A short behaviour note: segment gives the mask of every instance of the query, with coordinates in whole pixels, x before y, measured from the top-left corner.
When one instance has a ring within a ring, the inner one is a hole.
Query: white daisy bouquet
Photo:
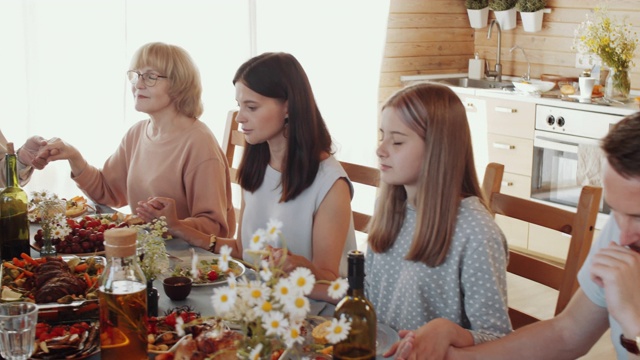
[[[259,359],[265,356],[270,356],[273,351],[283,347],[292,348],[304,342],[305,338],[302,333],[302,328],[310,310],[310,303],[308,297],[317,281],[309,269],[300,267],[288,274],[281,270],[282,265],[263,259],[270,257],[270,252],[264,249],[268,245],[274,245],[282,236],[280,229],[283,223],[272,219],[267,225],[267,229],[260,229],[252,236],[250,248],[244,251],[256,256],[260,280],[235,279],[232,275],[228,278],[228,286],[215,288],[212,301],[216,314],[222,318],[241,325],[243,333],[248,335],[238,352],[239,358],[252,359]],[[336,343],[346,338],[350,330],[351,323],[345,317],[333,320],[326,339],[331,343]],[[335,299],[343,298],[349,283],[344,279],[339,278],[332,282],[325,282],[329,285],[329,295]],[[231,248],[222,246],[220,263],[228,262]]]
[[[71,232],[71,228],[68,226],[66,218],[66,201],[58,197],[58,194],[52,194],[45,190],[32,192],[30,202],[29,221],[33,222],[40,221],[43,232],[43,240],[48,241],[54,238],[62,239]]]

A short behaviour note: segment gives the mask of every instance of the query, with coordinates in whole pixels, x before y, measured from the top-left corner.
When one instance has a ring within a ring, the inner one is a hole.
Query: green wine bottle
[[[6,188],[0,192],[0,258],[3,260],[10,260],[14,257],[20,258],[22,252],[29,254],[30,250],[29,242],[28,199],[26,192],[20,188],[18,180],[17,161],[17,157],[14,148],[13,143],[8,143],[5,157],[6,175]]]
[[[334,345],[333,354],[333,359],[360,359],[364,360],[375,359],[376,355],[376,347],[377,323],[375,311],[370,301],[365,297],[364,288],[364,280],[365,276],[364,267],[365,260],[364,255],[361,251],[354,250],[349,252],[348,257],[348,273],[349,289],[347,295],[338,303],[333,317],[340,318],[343,314],[351,323],[351,329],[347,338],[341,342]]]

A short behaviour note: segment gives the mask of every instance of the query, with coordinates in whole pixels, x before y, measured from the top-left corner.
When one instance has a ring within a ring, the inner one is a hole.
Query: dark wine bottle
[[[17,157],[14,148],[13,143],[8,143],[5,157],[6,175],[6,188],[0,192],[0,258],[3,260],[11,260],[15,257],[19,258],[22,252],[29,254],[30,250],[29,242],[28,199],[26,192],[19,186],[17,166]]]
[[[364,286],[365,271],[364,270],[364,254],[360,251],[354,250],[349,252],[348,257],[348,273],[349,289],[347,295],[337,304],[334,316],[339,319],[343,314],[351,323],[351,329],[346,339],[334,345],[333,354],[333,359],[375,359],[376,355],[376,339],[377,331],[376,327],[377,323],[375,311],[370,301],[365,297]]]

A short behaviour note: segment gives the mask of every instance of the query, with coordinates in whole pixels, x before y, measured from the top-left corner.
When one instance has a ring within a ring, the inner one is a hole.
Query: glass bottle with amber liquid
[[[20,258],[21,253],[29,254],[30,250],[29,242],[28,199],[26,192],[19,185],[17,166],[17,157],[15,152],[13,143],[7,143],[7,152],[5,156],[6,176],[6,188],[0,192],[0,258],[3,260],[10,260],[15,257]]]
[[[136,249],[137,231],[129,228],[116,228],[105,231],[105,255],[107,259],[107,264],[105,270],[101,276],[99,290],[101,359],[148,359],[147,348],[147,302],[146,279],[138,263],[138,257]]]
[[[339,318],[343,315],[351,322],[351,329],[346,339],[334,345],[333,354],[333,359],[375,359],[376,355],[376,338],[377,332],[376,325],[377,323],[375,311],[370,301],[365,297],[364,286],[364,281],[365,275],[364,266],[365,260],[364,253],[360,251],[354,250],[349,252],[348,257],[348,275],[349,289],[346,297],[341,300],[336,307],[334,317]]]

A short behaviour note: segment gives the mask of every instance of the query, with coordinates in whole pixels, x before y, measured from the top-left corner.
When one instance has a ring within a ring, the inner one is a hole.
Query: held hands
[[[71,145],[58,138],[53,138],[48,140],[46,146],[41,147],[38,152],[34,161],[34,166],[37,164],[44,167],[47,164],[52,161],[61,160],[68,160],[71,166],[71,170],[74,175],[79,175],[86,166],[86,162],[78,150]]]
[[[281,268],[284,272],[289,273],[299,267],[305,267],[313,270],[313,265],[310,261],[303,257],[294,254],[289,251],[282,248],[278,248],[267,246],[265,249],[271,253],[269,260],[273,263],[270,265],[276,265],[281,264]]]
[[[399,333],[402,339],[391,347],[383,356],[388,357],[395,355],[394,359],[399,360],[414,360],[421,359],[438,360],[447,358],[447,354],[451,346],[460,347],[470,346],[474,343],[471,333],[450,320],[442,318],[438,318],[431,321],[414,331],[402,330]]]
[[[139,201],[136,209],[136,213],[140,218],[146,222],[150,222],[154,219],[164,216],[167,224],[167,227],[172,228],[179,223],[174,199],[163,197],[151,197],[146,201]]]
[[[622,325],[623,329],[629,330],[636,329],[640,320],[640,310],[636,304],[640,304],[640,289],[637,283],[640,272],[640,254],[625,247],[612,242],[610,245],[600,250],[594,255],[591,270],[591,277],[593,281],[604,289],[607,304],[607,308],[610,314]]]
[[[31,136],[25,143],[18,151],[18,160],[23,164],[27,166],[32,166],[39,170],[43,169],[46,165],[46,163],[36,162],[37,155],[41,148],[47,145],[47,141],[40,136]]]

